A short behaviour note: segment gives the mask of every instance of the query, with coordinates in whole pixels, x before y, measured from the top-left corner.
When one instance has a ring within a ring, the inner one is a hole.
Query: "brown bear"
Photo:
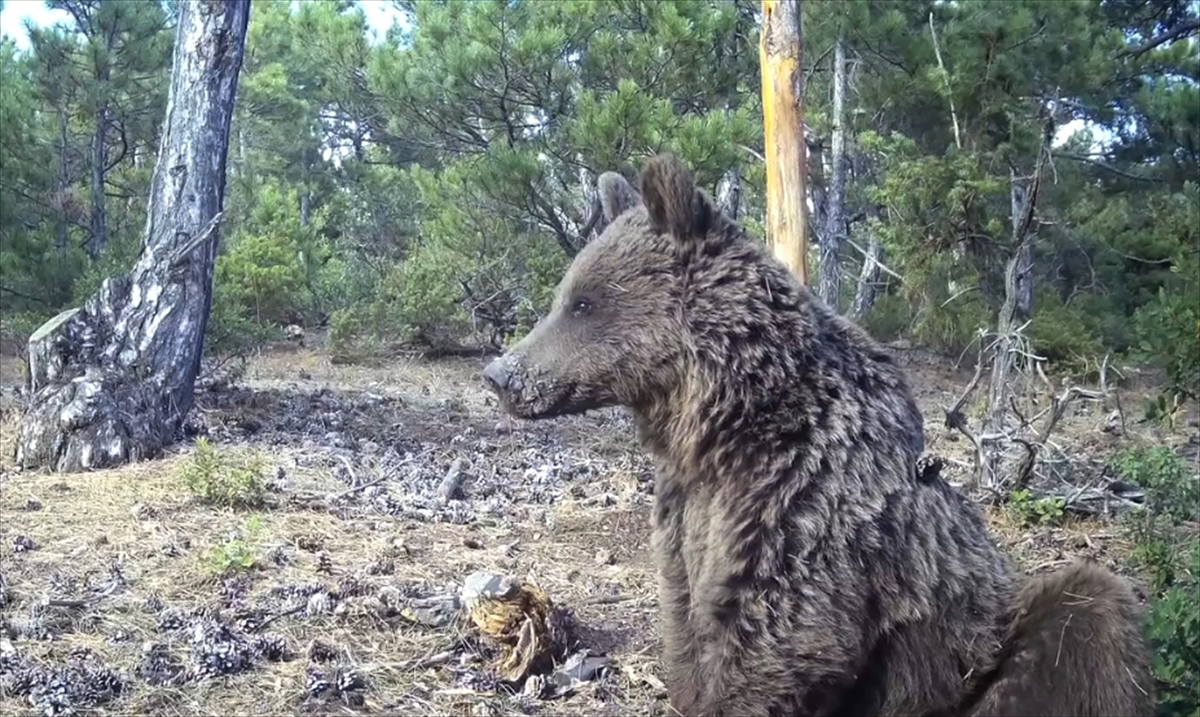
[[[641,442],[657,464],[652,550],[658,563],[662,638],[671,706],[683,715],[1151,715],[1154,703],[1140,616],[1132,591],[1113,574],[1082,564],[1026,586],[989,536],[978,511],[947,483],[916,468],[924,446],[922,417],[898,365],[866,333],[816,299],[766,248],[720,212],[678,159],[662,154],[647,161],[640,178],[640,194],[614,172],[600,178],[608,228],[577,255],[560,284],[551,311],[526,337],[482,371],[507,413],[530,420],[619,405],[632,410]]]

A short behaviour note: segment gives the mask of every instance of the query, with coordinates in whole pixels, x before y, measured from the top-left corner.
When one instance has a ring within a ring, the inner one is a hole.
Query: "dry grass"
[[[128,697],[106,709],[112,714],[287,714],[300,708],[305,694],[306,645],[318,638],[341,648],[341,663],[364,673],[371,684],[366,709],[404,709],[406,714],[451,714],[485,701],[501,709],[509,700],[487,692],[455,691],[447,682],[445,665],[413,669],[412,662],[450,649],[463,638],[458,628],[430,629],[373,613],[371,597],[389,586],[437,586],[460,581],[476,569],[509,573],[540,585],[558,605],[574,609],[589,645],[612,652],[626,670],[615,680],[629,706],[653,707],[655,689],[635,682],[638,670],[654,671],[653,580],[646,558],[645,510],[591,510],[569,503],[557,506],[554,527],[410,524],[380,516],[340,517],[327,512],[282,508],[254,513],[261,522],[259,537],[248,542],[260,564],[272,549],[284,548],[296,557],[285,567],[263,565],[241,575],[248,583],[247,603],[267,596],[272,587],[316,582],[334,585],[347,576],[359,576],[367,595],[346,600],[341,614],[281,616],[271,626],[301,659],[263,665],[241,675],[177,687],[151,687],[137,680]],[[24,609],[63,595],[53,589],[64,573],[76,578],[80,587],[100,584],[117,564],[126,582],[117,590],[78,609],[55,609],[72,625],[54,642],[20,642],[32,657],[60,663],[73,648],[87,647],[125,674],[133,674],[143,642],[164,642],[155,613],[142,608],[150,596],[182,611],[220,607],[223,582],[208,554],[245,526],[250,513],[206,508],[191,500],[177,475],[184,456],[75,478],[21,473],[6,479],[0,505],[5,521],[0,555],[9,590]],[[305,490],[337,491],[335,483],[310,474],[295,480]],[[622,602],[595,604],[595,586],[617,586]],[[604,705],[584,694],[571,703],[579,714],[591,714]],[[12,547],[18,534],[32,539],[40,548],[18,555]],[[612,565],[596,565],[597,547],[605,545],[615,558]],[[19,714],[22,706],[4,699],[0,714]],[[370,575],[370,568],[384,563],[394,567],[390,575]],[[40,511],[25,510],[30,496],[42,504]],[[115,645],[110,639],[118,629],[128,637]],[[331,572],[321,570],[319,555],[329,558]]]
[[[465,625],[430,628],[379,611],[380,597],[390,590],[435,593],[480,569],[504,573],[538,584],[556,604],[575,611],[581,643],[612,658],[612,677],[563,701],[540,704],[541,714],[668,714],[660,679],[653,572],[648,553],[649,510],[636,473],[618,461],[607,474],[605,500],[568,495],[548,508],[546,519],[479,520],[470,524],[420,523],[362,511],[331,511],[285,500],[256,512],[209,508],[191,499],[179,476],[190,449],[160,460],[76,477],[7,472],[0,477],[0,567],[10,597],[0,616],[16,623],[41,610],[58,629],[55,641],[19,640],[20,649],[31,657],[58,664],[75,648],[86,647],[127,677],[134,675],[145,643],[167,643],[184,655],[188,646],[159,629],[160,610],[146,609],[152,597],[171,609],[231,611],[270,604],[273,588],[319,583],[333,589],[351,576],[361,582],[362,594],[343,598],[333,612],[288,614],[263,608],[271,631],[282,636],[293,659],[261,663],[240,674],[157,688],[133,678],[129,694],[102,707],[107,714],[206,715],[351,714],[516,714],[520,703],[506,693],[455,684],[455,672],[475,648]],[[504,421],[477,380],[481,360],[403,361],[375,368],[332,365],[319,350],[266,354],[251,365],[244,382],[255,389],[356,391],[403,398],[409,422],[438,422],[436,408],[448,401],[460,404],[480,430]],[[1029,529],[1018,525],[1002,510],[987,511],[992,530],[1021,567],[1031,574],[1054,569],[1076,555],[1088,555],[1124,573],[1126,549],[1113,527],[1069,521],[1061,527]],[[365,703],[356,707],[313,700],[304,686],[308,668],[331,669],[308,660],[307,649],[317,639],[337,647],[336,663],[366,676]],[[966,378],[940,369],[909,370],[928,423],[931,448],[965,462],[967,448],[941,428],[940,406],[950,403]],[[326,471],[297,458],[296,448],[263,447],[271,470],[283,466],[291,483],[287,493],[322,496],[347,490]],[[562,437],[574,431],[575,460],[598,460],[631,452],[629,436],[582,423],[545,429]],[[228,577],[216,574],[212,554],[245,529],[253,515],[261,527],[246,543],[256,566]],[[1080,414],[1069,419],[1066,440],[1083,441],[1095,434],[1096,414]],[[10,470],[15,417],[10,414],[0,424],[0,469]],[[528,440],[515,432],[498,462],[517,461]],[[0,714],[27,714],[24,702],[0,694]],[[420,662],[454,648],[467,655],[429,666]],[[17,536],[29,537],[39,549],[16,553]],[[115,566],[123,579],[106,595],[94,591],[112,583]],[[47,600],[82,600],[77,605],[44,607]],[[267,558],[280,553],[291,558],[281,565]]]

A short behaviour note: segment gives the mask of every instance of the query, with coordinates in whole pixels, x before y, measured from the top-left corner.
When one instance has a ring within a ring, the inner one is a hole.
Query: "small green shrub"
[[[1175,583],[1177,559],[1173,547],[1166,541],[1160,538],[1150,538],[1136,544],[1133,553],[1134,562],[1148,570],[1150,586],[1154,593],[1159,594]]]
[[[294,238],[278,230],[268,230],[261,233],[239,233],[232,237],[227,251],[217,258],[214,280],[223,286],[228,299],[241,307],[242,315],[259,323],[266,321],[282,323],[290,310],[298,309],[303,303],[301,288],[304,275]]]
[[[277,325],[256,323],[244,309],[235,296],[230,293],[230,285],[218,279],[214,284],[214,295],[205,334],[203,350],[207,357],[245,357],[268,341],[283,338],[282,328]]]
[[[247,520],[239,534],[230,538],[223,543],[212,547],[207,555],[207,564],[209,569],[219,575],[223,575],[242,570],[249,570],[254,566],[256,559],[254,544],[261,531],[261,521],[257,515],[252,515]]]
[[[1045,358],[1054,366],[1077,370],[1088,358],[1103,355],[1105,352],[1100,340],[1092,327],[1093,319],[1077,306],[1063,304],[1054,292],[1039,292],[1028,334],[1032,351]]]
[[[1200,487],[1198,477],[1174,451],[1164,445],[1126,449],[1112,458],[1110,465],[1118,476],[1141,486],[1145,493],[1144,509],[1130,513],[1126,521],[1127,530],[1134,543],[1133,560],[1145,570],[1151,593],[1148,633],[1153,647],[1153,670],[1158,683],[1158,714],[1164,717],[1200,717],[1200,537],[1182,527],[1183,521],[1194,520],[1200,507]]]
[[[1197,476],[1177,453],[1167,446],[1128,448],[1111,458],[1111,467],[1118,476],[1141,487],[1145,493],[1145,512],[1148,518],[1159,516],[1167,517],[1173,525],[1185,520],[1195,520],[1200,509],[1200,483]]]
[[[1200,539],[1193,537],[1185,554],[1187,566],[1179,574],[1174,585],[1165,589],[1153,603],[1149,618],[1149,636],[1153,646],[1153,670],[1159,682],[1159,714],[1165,717],[1200,717]]]
[[[330,315],[328,339],[331,361],[336,364],[378,364],[386,355],[389,336],[395,338],[396,330],[389,331],[388,326],[398,326],[398,310],[394,303],[382,299],[336,310]]]
[[[262,506],[267,492],[264,459],[257,452],[245,461],[238,461],[220,453],[202,436],[196,442],[194,451],[182,470],[181,476],[188,490],[204,504],[217,507],[250,508]]]
[[[1138,353],[1141,358],[1158,364],[1165,370],[1169,382],[1168,391],[1188,398],[1200,398],[1200,259],[1200,254],[1193,253],[1183,256],[1173,264],[1170,285],[1160,287],[1154,298],[1135,312],[1133,318],[1138,345]]]
[[[391,293],[396,297],[402,324],[398,327],[404,340],[422,346],[441,348],[452,344],[468,332],[468,323],[462,304],[462,290],[453,278],[465,268],[463,258],[437,242],[423,242],[407,257],[401,266]]]
[[[1168,390],[1143,400],[1143,420],[1149,423],[1155,423],[1164,426],[1169,430],[1174,430],[1176,422],[1182,406],[1179,393]]]
[[[908,305],[903,296],[898,294],[883,294],[877,297],[873,305],[863,318],[864,327],[876,339],[882,341],[892,341],[904,337],[908,332],[912,319],[912,314]]]

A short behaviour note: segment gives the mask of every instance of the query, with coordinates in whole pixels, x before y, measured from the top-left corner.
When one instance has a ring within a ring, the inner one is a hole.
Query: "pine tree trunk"
[[[840,264],[846,229],[845,211],[847,167],[845,96],[847,80],[845,42],[839,37],[835,45],[833,65],[833,115],[831,173],[828,191],[826,221],[820,243],[819,283],[818,290],[823,301],[836,310],[840,304],[841,282]]]
[[[68,170],[68,121],[66,113],[61,113],[60,118],[60,139],[59,150],[58,183],[57,187],[59,203],[56,221],[56,244],[59,278],[63,277],[64,265],[68,248],[67,201],[70,180]]]
[[[107,243],[106,200],[104,188],[105,180],[105,166],[107,162],[107,108],[103,106],[96,112],[96,129],[93,137],[92,148],[91,191],[91,235],[86,245],[87,253],[92,260],[96,259]],[[101,79],[107,80],[107,76]]]
[[[237,80],[242,63],[250,0],[224,0],[178,4],[178,23],[166,117],[151,189],[142,254],[129,275],[109,279],[82,307],[62,313],[36,331],[29,343],[31,406],[22,421],[16,447],[16,462],[23,467],[69,472],[115,466],[128,461],[154,457],[175,440],[185,414],[190,410],[210,306],[218,224],[223,206],[226,155]]]
[[[803,89],[801,62],[800,0],[763,0],[760,45],[760,59],[765,140],[767,211],[767,239],[775,255],[804,283],[808,282],[806,235],[805,148],[803,133],[801,100]]]

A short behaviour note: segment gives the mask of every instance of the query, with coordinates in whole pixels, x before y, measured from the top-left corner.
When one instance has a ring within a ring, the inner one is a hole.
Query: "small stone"
[[[601,566],[612,565],[615,561],[614,557],[610,551],[606,549],[601,549],[596,553],[595,560],[596,564]]]
[[[40,500],[35,497],[31,496],[26,499],[22,509],[28,512],[33,512],[41,510],[44,507]]]
[[[519,590],[519,585],[509,577],[480,571],[473,573],[467,577],[461,591],[461,596],[464,603],[471,605],[482,599],[503,600],[513,597]]]
[[[313,615],[326,614],[332,611],[333,607],[333,601],[327,592],[322,591],[314,594],[309,597],[305,610],[306,615],[312,616]]]

